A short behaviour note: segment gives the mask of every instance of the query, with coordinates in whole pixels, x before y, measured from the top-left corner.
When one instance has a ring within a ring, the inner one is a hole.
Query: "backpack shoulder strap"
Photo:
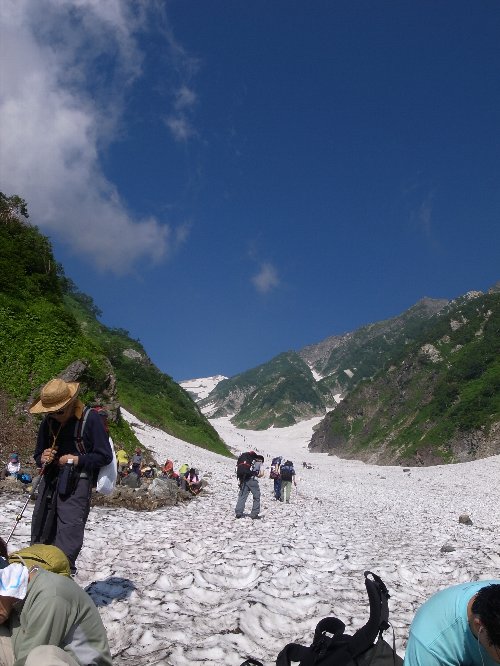
[[[85,406],[81,419],[77,419],[75,426],[74,435],[76,446],[78,450],[81,455],[85,455],[87,451],[84,444],[83,436],[87,419],[91,409],[91,407]]]
[[[372,646],[378,637],[390,626],[388,621],[389,617],[388,600],[390,597],[387,588],[379,576],[369,571],[365,571],[365,584],[369,600],[370,608],[370,616],[368,622],[355,633],[351,640],[349,648],[350,653],[354,656],[360,655]]]

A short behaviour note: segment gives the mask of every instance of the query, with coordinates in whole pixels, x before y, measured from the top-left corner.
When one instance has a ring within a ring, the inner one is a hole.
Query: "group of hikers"
[[[245,506],[248,497],[251,493],[253,500],[250,516],[253,520],[260,519],[260,488],[258,479],[264,477],[264,457],[253,450],[241,454],[237,460],[236,471],[239,486],[238,497],[235,509],[236,518],[243,518]],[[272,459],[269,476],[274,482],[273,494],[275,499],[289,504],[292,485],[297,486],[295,469],[291,460],[279,456]]]
[[[181,490],[187,491],[194,495],[198,495],[202,488],[199,470],[186,463],[181,465],[178,472],[174,472],[174,465],[172,460],[167,459],[163,467],[159,469],[154,461],[145,464],[143,459],[144,455],[141,448],[137,446],[130,460],[127,453],[124,449],[120,449],[116,453],[118,473],[117,474],[117,483],[123,485],[133,488],[139,487],[142,479],[168,478],[176,481]]]
[[[172,460],[167,459],[162,469],[162,476],[176,481],[181,490],[185,490],[190,492],[195,495],[199,494],[202,488],[202,485],[199,472],[196,468],[192,467],[185,463],[180,466],[178,472],[175,472],[173,462]]]
[[[8,553],[6,542],[0,539],[0,666],[109,666],[112,662],[106,631],[98,611],[88,594],[75,582],[76,562],[83,543],[85,525],[89,514],[91,493],[100,469],[113,461],[112,445],[99,414],[85,406],[78,397],[79,383],[53,379],[43,387],[40,396],[30,407],[30,413],[44,415],[39,428],[34,457],[39,470],[37,495],[31,525],[31,549],[42,543],[58,553],[65,563],[60,569],[47,570],[42,558],[32,561],[25,555]],[[439,592],[420,608],[413,622],[406,651],[405,666],[492,666],[500,663],[500,579],[462,584]],[[237,518],[242,517],[247,496],[253,494],[252,519],[259,519],[260,493],[258,480],[263,474],[264,456],[248,451],[238,459],[237,474],[240,484],[236,513]],[[275,480],[280,479],[279,499],[275,486],[275,498],[287,503],[295,474],[291,460],[276,459],[274,463]],[[172,460],[167,460],[161,471],[166,477],[179,479],[186,487],[199,484],[199,477],[195,469],[186,465],[174,472]],[[132,457],[131,465],[139,465],[133,473],[143,473],[142,462]],[[331,661],[332,666],[347,663]]]

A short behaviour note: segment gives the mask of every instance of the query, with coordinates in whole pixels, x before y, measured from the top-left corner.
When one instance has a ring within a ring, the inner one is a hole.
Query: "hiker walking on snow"
[[[293,483],[296,488],[295,472],[292,461],[288,460],[283,464],[282,464],[280,469],[281,481],[281,501],[287,503],[290,501],[291,487]]]
[[[261,466],[264,461],[263,456],[259,455],[254,451],[250,451],[240,455],[237,462],[237,476],[239,483],[239,492],[235,510],[236,519],[243,517],[246,501],[250,492],[253,497],[253,503],[250,516],[253,519],[260,519],[259,513],[260,511],[260,490],[259,483],[257,479],[263,476],[263,470]]]
[[[75,563],[83,544],[84,530],[90,508],[91,491],[96,482],[99,469],[113,460],[110,441],[101,417],[95,410],[86,407],[78,398],[79,384],[75,382],[66,382],[61,379],[53,379],[42,388],[40,399],[34,402],[29,411],[34,414],[45,414],[40,426],[34,456],[37,466],[43,470],[33,514],[31,528],[31,543],[42,543],[54,545],[60,548],[69,559],[72,572],[76,572]]]
[[[276,457],[272,459],[270,472],[269,477],[274,480],[274,493],[275,499],[281,501],[281,483],[280,466],[283,461],[283,457]]]

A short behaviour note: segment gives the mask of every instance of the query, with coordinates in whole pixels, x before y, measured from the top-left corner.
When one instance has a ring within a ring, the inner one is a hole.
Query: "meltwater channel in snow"
[[[297,472],[297,486],[288,505],[273,500],[271,479],[261,479],[263,520],[235,519],[234,508],[238,492],[234,461],[188,444],[144,424],[124,411],[140,441],[154,452],[159,464],[172,457],[176,467],[185,462],[199,469],[209,484],[204,493],[191,501],[149,513],[93,508],[88,522],[76,580],[89,591],[100,610],[109,637],[114,663],[118,665],[237,666],[250,654],[270,666],[285,643],[295,641],[310,644],[317,621],[330,614],[342,618],[350,632],[364,624],[369,614],[362,572],[369,569],[382,577],[391,592],[390,613],[399,654],[403,655],[411,621],[419,605],[440,588],[470,580],[500,577],[500,456],[458,465],[421,468],[381,467],[308,452],[307,445],[317,418],[292,427],[258,432],[236,430],[226,418],[211,421],[235,453],[254,448],[264,455],[268,467],[272,456],[282,455],[294,460]],[[22,502],[10,499],[3,504],[0,520],[3,535],[9,530]],[[29,544],[30,508],[9,545],[14,549]],[[459,515],[468,513],[473,525],[459,524]],[[313,469],[302,468],[305,460]]]

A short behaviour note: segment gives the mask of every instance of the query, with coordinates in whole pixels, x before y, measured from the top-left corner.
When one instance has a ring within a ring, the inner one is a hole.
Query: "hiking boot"
[[[262,516],[258,515],[256,516],[251,516],[252,520],[257,520],[262,519]]]
[[[241,514],[236,514],[235,518],[236,517],[238,519],[243,517],[243,515]]]

